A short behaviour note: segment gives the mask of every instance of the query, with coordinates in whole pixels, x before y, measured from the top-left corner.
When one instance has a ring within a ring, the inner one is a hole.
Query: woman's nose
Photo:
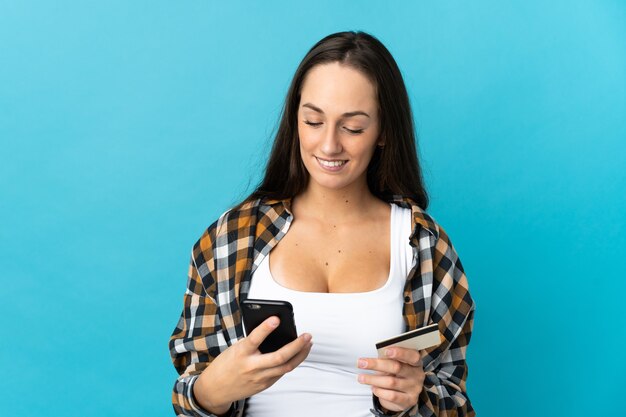
[[[321,149],[325,154],[329,155],[334,155],[342,152],[342,147],[337,129],[333,126],[329,126],[324,135],[322,144]]]

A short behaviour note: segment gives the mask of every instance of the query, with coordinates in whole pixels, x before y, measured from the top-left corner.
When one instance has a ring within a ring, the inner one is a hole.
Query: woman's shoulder
[[[429,237],[426,242],[424,247],[434,252],[434,260],[438,263],[441,259],[446,263],[448,259],[455,260],[459,257],[445,228],[426,210],[421,207],[408,197],[394,196],[391,201],[404,208],[410,209],[413,222],[412,238],[417,246],[422,246],[419,242],[423,237]]]
[[[271,227],[271,223],[276,223],[287,215],[287,211],[289,202],[284,200],[273,200],[265,198],[259,198],[245,201],[224,211],[203,232],[196,242],[194,248],[206,249],[221,245],[226,245],[230,242],[248,236],[253,233],[257,224],[261,223],[267,228]]]
[[[435,239],[439,238],[442,228],[432,215],[422,208],[414,201],[409,197],[393,195],[389,200],[389,202],[394,203],[401,208],[410,210],[414,225],[414,232],[418,231],[415,229],[421,228],[431,234]]]
[[[258,199],[253,201],[248,201],[229,208],[221,213],[203,232],[198,241],[204,240],[212,236],[215,237],[233,230],[233,228],[240,227],[246,220],[252,217],[256,208],[258,208],[260,202]]]

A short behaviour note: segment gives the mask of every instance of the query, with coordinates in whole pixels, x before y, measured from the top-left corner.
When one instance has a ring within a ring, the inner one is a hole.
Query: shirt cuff
[[[395,413],[387,414],[383,411],[379,399],[373,394],[373,402],[374,408],[369,410],[373,415],[377,417],[407,417],[416,413],[417,413],[417,404],[405,410],[396,412]]]
[[[193,388],[196,381],[199,375],[195,375],[190,379],[188,383],[188,387],[187,398],[192,409],[196,413],[201,417],[216,417],[216,414],[211,413],[201,407],[196,400],[194,394]],[[234,401],[226,414],[224,414],[224,417],[231,417],[235,416],[235,404]]]

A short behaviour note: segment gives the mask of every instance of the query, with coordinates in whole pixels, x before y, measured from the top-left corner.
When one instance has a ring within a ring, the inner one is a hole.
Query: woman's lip
[[[315,156],[316,158],[317,159],[328,162],[346,162],[349,160],[339,159],[328,159],[322,158]]]
[[[316,157],[318,164],[324,171],[331,172],[336,172],[340,171],[347,165],[348,161],[349,160],[342,160],[338,159],[334,160],[328,160]],[[343,163],[337,166],[329,166],[325,165],[320,161],[338,162],[336,161],[343,162]]]

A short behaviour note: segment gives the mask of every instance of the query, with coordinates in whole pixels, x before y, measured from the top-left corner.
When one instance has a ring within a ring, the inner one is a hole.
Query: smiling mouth
[[[348,162],[347,160],[326,160],[316,157],[316,158],[320,164],[326,167],[332,168],[341,166]]]

